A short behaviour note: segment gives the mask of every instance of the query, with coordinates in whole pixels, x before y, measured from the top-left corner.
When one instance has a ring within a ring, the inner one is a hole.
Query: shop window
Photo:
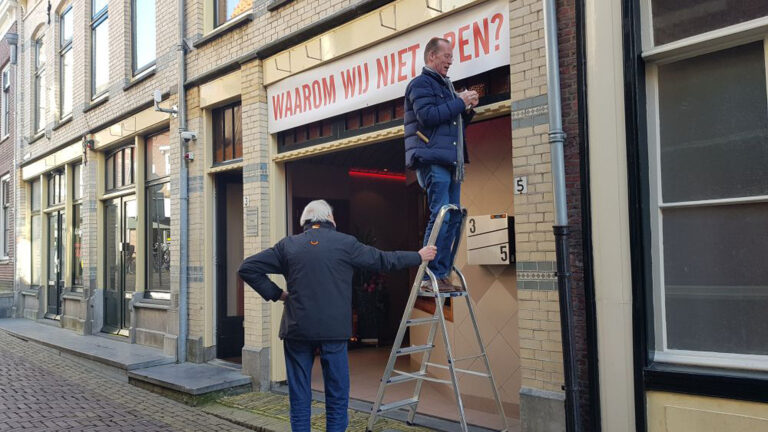
[[[664,44],[702,33],[740,23],[768,15],[768,3],[764,0],[731,0],[713,1],[700,4],[694,1],[666,0],[651,0],[652,10],[653,34],[656,45]]]
[[[45,127],[46,95],[46,89],[45,72],[46,60],[44,40],[43,35],[35,41],[34,46],[35,65],[34,74],[34,80],[35,84],[34,91],[34,103],[35,103],[33,115],[34,121],[34,132],[41,132]]]
[[[655,66],[656,74],[650,75],[649,83],[657,91],[658,125],[651,118],[649,153],[654,254],[661,259],[653,270],[654,288],[652,321],[656,327],[653,356],[656,361],[728,367],[768,369],[768,328],[765,324],[765,312],[768,308],[768,268],[764,264],[768,256],[764,249],[768,241],[768,132],[768,99],[766,91],[766,53],[762,41]]]
[[[30,183],[30,213],[31,217],[30,222],[30,285],[36,287],[40,285],[41,253],[41,221],[41,183],[39,179]]]
[[[219,108],[213,111],[213,157],[214,163],[220,163],[234,160],[238,160],[242,158],[242,124],[241,105],[239,102],[234,104]]]
[[[72,7],[70,4],[62,13],[59,20],[60,26],[60,44],[59,53],[60,75],[60,118],[66,117],[72,113],[73,95],[73,14]]]
[[[2,258],[6,258],[10,256],[12,234],[13,230],[13,221],[11,217],[11,188],[10,175],[5,175],[0,180],[0,219],[2,234],[2,243],[1,247],[2,251]]]
[[[135,183],[135,172],[136,154],[134,146],[129,146],[118,150],[106,158],[105,165],[105,179],[106,183],[105,188],[107,192],[117,190],[131,186]]]
[[[214,16],[214,27],[217,27],[238,16],[249,11],[253,8],[253,0],[213,0]]]
[[[73,218],[72,235],[72,281],[72,288],[76,291],[81,290],[83,286],[82,232],[83,223],[82,206],[83,193],[82,168],[81,164],[72,165],[73,190],[72,195],[73,202],[72,213]]]
[[[64,204],[66,197],[66,187],[64,169],[60,168],[51,172],[48,177],[48,196],[47,203],[48,207],[52,207]]]
[[[172,215],[171,210],[170,180],[169,133],[166,132],[146,138],[147,154],[147,163],[146,203],[147,227],[146,240],[147,295],[166,298],[170,290],[171,234]]]
[[[91,19],[91,90],[93,98],[97,98],[108,90],[109,80],[109,35],[108,4],[108,0],[92,0]]]
[[[155,0],[132,0],[132,29],[133,75],[136,75],[150,68],[155,64],[156,56],[156,9]]]

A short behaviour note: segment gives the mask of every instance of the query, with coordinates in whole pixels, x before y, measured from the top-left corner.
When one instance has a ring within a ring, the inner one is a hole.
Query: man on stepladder
[[[274,246],[244,260],[238,271],[240,277],[266,300],[285,302],[279,335],[283,341],[289,390],[291,427],[293,432],[310,432],[311,395],[311,373],[316,350],[320,352],[325,387],[326,407],[326,432],[344,432],[348,426],[349,375],[347,344],[352,334],[352,281],[355,268],[381,272],[385,272],[417,266],[436,257],[435,247],[425,247],[417,252],[401,251],[385,252],[359,242],[355,237],[337,232],[331,208],[326,201],[317,200],[308,203],[299,220],[305,232],[284,238]],[[288,290],[284,291],[268,278],[266,274],[281,274],[285,277]]]
[[[426,191],[430,212],[430,216],[424,239],[425,246],[438,213],[444,204],[453,204],[460,208],[460,186],[464,178],[464,163],[468,160],[464,131],[474,115],[473,107],[478,105],[478,92],[467,90],[457,93],[447,75],[453,59],[451,43],[447,39],[433,38],[425,46],[424,57],[425,66],[421,74],[412,80],[406,88],[404,123],[406,167],[416,170],[419,185]],[[451,250],[460,229],[461,217],[457,214],[447,215],[437,239],[437,257],[428,265],[438,282],[440,292],[458,291],[462,288],[454,286],[450,278],[452,261]],[[421,287],[429,288],[429,281],[426,277]]]

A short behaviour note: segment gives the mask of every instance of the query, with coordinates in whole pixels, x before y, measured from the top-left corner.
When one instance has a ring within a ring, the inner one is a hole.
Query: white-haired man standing
[[[240,277],[266,300],[286,302],[278,336],[283,339],[289,389],[291,426],[294,432],[310,432],[311,372],[316,349],[320,351],[325,386],[327,431],[345,431],[348,425],[349,375],[347,352],[347,342],[352,335],[352,280],[355,269],[386,272],[419,265],[423,261],[431,261],[436,255],[436,247],[425,247],[417,252],[397,251],[385,252],[363,244],[353,237],[336,231],[331,207],[325,200],[315,200],[306,206],[299,220],[305,232],[284,238],[274,246],[244,260],[238,271]],[[287,280],[287,292],[281,289],[266,276],[269,274],[282,274]]]

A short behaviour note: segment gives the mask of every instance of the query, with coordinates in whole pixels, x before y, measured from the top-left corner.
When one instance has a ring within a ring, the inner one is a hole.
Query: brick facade
[[[11,230],[9,234],[7,248],[8,252],[7,257],[0,257],[0,292],[8,292],[13,291],[15,276],[15,229],[14,222],[16,217],[14,204],[15,200],[14,185],[15,185],[14,164],[16,134],[14,122],[15,118],[15,109],[10,109],[9,119],[5,130],[0,130],[0,177],[9,175],[9,194],[8,198],[10,203],[8,218]],[[16,105],[15,95],[16,85],[16,66],[11,63],[11,45],[18,43],[13,40],[17,35],[17,26],[14,22],[5,34],[0,36],[0,70],[8,69],[9,73],[10,87],[7,91],[0,87],[0,98],[5,99],[4,103],[11,107]]]

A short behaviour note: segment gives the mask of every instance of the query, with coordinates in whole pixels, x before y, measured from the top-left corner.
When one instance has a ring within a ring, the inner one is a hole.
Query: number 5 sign
[[[515,189],[514,194],[523,194],[527,193],[527,176],[523,176],[521,177],[515,177],[514,182],[514,187]]]

